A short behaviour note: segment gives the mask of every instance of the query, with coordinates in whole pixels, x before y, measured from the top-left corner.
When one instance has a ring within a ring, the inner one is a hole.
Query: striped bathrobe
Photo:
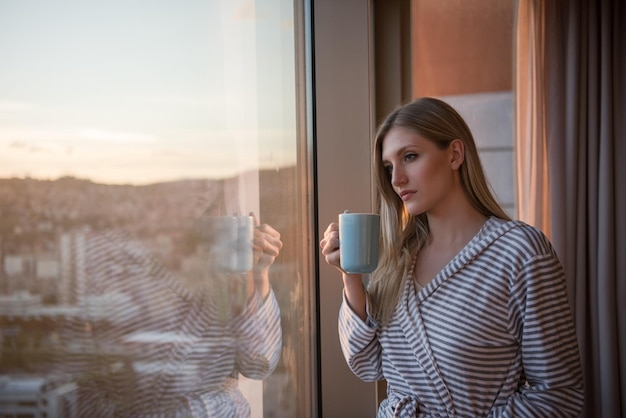
[[[118,231],[80,233],[74,240],[74,265],[82,284],[77,286],[78,298],[77,314],[63,332],[67,347],[78,347],[59,354],[56,364],[58,371],[73,377],[78,386],[78,417],[140,417],[145,418],[200,417],[204,418],[249,417],[252,409],[237,386],[240,373],[252,379],[264,379],[274,371],[281,356],[282,336],[279,307],[273,291],[264,299],[256,292],[237,314],[224,317],[213,298],[203,298],[185,286],[157,260],[147,248]],[[92,301],[98,298],[111,298],[104,312],[79,301]]]
[[[388,395],[379,408],[377,417],[544,417],[577,416],[583,404],[582,375],[576,336],[567,297],[562,267],[546,237],[538,230],[521,222],[490,218],[465,248],[423,289],[418,289],[411,273],[405,282],[402,296],[388,325],[376,324],[369,315],[365,322],[355,315],[344,299],[339,316],[339,332],[342,349],[350,369],[364,381],[387,380]]]

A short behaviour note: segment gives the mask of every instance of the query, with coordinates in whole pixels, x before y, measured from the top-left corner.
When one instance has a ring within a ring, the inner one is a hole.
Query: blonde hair
[[[372,274],[368,290],[371,314],[376,319],[384,323],[390,319],[401,295],[405,280],[414,258],[430,237],[429,227],[426,214],[413,216],[408,213],[401,199],[393,189],[389,172],[382,164],[382,144],[389,131],[394,127],[410,128],[442,149],[446,149],[453,139],[458,139],[463,142],[465,150],[465,158],[459,169],[459,174],[461,186],[468,200],[481,214],[508,220],[510,219],[494,198],[484,173],[472,133],[462,117],[448,104],[438,99],[426,97],[417,99],[394,110],[379,127],[375,140],[374,159],[375,181],[377,192],[377,204],[381,218],[381,250],[378,268]]]

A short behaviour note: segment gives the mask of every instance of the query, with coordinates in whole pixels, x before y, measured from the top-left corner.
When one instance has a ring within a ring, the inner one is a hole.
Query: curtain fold
[[[626,212],[626,164],[619,159],[626,155],[626,65],[626,6],[619,0],[518,0],[516,23],[516,138],[519,218],[542,229],[549,235],[565,268],[570,299],[574,310],[585,379],[585,417],[626,417],[626,240],[625,216]]]
[[[544,46],[542,42],[544,38],[544,15],[542,5],[529,1],[519,1],[517,12],[517,22],[516,33],[515,57],[516,61],[515,90],[517,97],[515,104],[516,117],[519,122],[515,126],[515,135],[518,140],[516,146],[516,163],[519,171],[527,175],[517,177],[517,199],[518,217],[536,226],[549,235],[550,231],[550,219],[548,215],[549,187],[547,176],[543,175],[547,170],[547,162],[545,114],[545,95]]]

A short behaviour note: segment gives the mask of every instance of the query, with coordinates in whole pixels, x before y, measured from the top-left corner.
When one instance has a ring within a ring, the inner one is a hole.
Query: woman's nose
[[[400,186],[406,183],[406,176],[402,169],[394,167],[392,171],[392,175],[391,182],[393,186]]]

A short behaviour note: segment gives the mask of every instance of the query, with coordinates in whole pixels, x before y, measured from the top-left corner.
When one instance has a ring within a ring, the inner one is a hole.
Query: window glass
[[[307,201],[306,138],[298,133],[305,118],[298,93],[299,2],[280,0],[193,0],[189,1],[115,0],[101,2],[0,0],[0,307],[0,416],[234,416],[275,417],[309,416],[311,410],[313,341],[309,320],[312,283],[305,245],[310,235]],[[271,262],[268,283],[264,273]]]

